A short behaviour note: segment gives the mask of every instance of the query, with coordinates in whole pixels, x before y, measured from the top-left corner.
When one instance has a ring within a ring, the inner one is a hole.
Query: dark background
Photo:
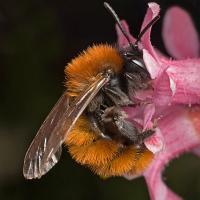
[[[45,176],[40,180],[27,181],[22,177],[23,158],[28,147],[43,120],[59,97],[64,89],[63,85],[64,77],[63,69],[66,64],[81,51],[89,45],[96,43],[115,43],[116,37],[113,20],[105,10],[102,5],[103,1],[80,1],[62,0],[58,1],[52,0],[47,1],[37,0],[6,1],[0,0],[0,200],[15,199],[49,199],[59,199],[82,200],[98,199],[105,200],[109,199],[122,200],[138,200],[149,199],[147,190],[143,177],[132,181],[128,181],[122,178],[112,178],[107,180],[103,180],[95,175],[87,169],[75,163],[65,149],[59,163]],[[186,199],[190,200],[200,199],[200,161],[194,156],[188,154],[172,162],[163,175],[165,180],[175,191]],[[115,0],[109,1],[121,17],[127,20],[134,36],[138,34],[147,6],[148,1],[142,0]],[[200,2],[197,0],[182,0],[178,1],[167,0],[157,1],[161,6],[161,20],[154,26],[152,36],[152,43],[164,52],[165,52],[161,37],[161,32],[162,16],[168,7],[175,4],[184,7],[192,16],[198,31],[200,30]]]

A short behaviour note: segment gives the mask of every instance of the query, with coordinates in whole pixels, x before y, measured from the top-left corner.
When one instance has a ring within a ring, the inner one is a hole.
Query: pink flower
[[[150,196],[152,200],[177,200],[182,198],[171,191],[165,184],[162,179],[162,172],[165,166],[169,161],[183,153],[190,151],[200,155],[200,66],[200,59],[197,58],[199,54],[199,42],[197,33],[190,17],[185,11],[178,7],[172,7],[167,12],[164,18],[162,33],[165,45],[168,51],[175,60],[166,57],[154,49],[150,41],[150,37],[151,29],[148,30],[141,39],[140,47],[143,52],[143,58],[152,80],[152,89],[145,91],[138,91],[133,98],[143,103],[139,106],[135,108],[126,108],[125,110],[128,114],[129,119],[142,125],[144,130],[152,127],[156,125],[156,133],[145,141],[146,147],[155,155],[153,160],[141,175],[143,175],[146,181],[149,190]],[[155,17],[159,14],[159,5],[155,3],[149,3],[147,12],[143,22],[141,30]],[[129,44],[121,32],[117,27],[118,41],[119,46],[123,47]],[[132,41],[136,41],[129,32],[126,22],[121,21]],[[136,178],[125,175],[129,179]]]

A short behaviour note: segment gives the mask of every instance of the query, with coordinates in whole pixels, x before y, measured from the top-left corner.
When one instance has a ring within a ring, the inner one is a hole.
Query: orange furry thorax
[[[94,80],[97,75],[98,74],[109,68],[113,68],[111,69],[116,73],[120,72],[122,68],[123,64],[123,60],[118,51],[118,50],[110,45],[104,44],[100,44],[102,45],[95,45],[89,48],[71,61],[66,67],[65,69],[66,81],[65,86],[67,87],[67,91],[68,95],[72,96],[76,96],[88,86]]]

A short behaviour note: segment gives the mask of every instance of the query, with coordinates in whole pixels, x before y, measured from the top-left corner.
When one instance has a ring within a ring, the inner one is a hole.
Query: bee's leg
[[[142,132],[137,129],[132,123],[127,120],[126,119],[124,112],[119,109],[120,108],[115,107],[111,107],[107,109],[106,109],[103,115],[102,116],[102,121],[104,126],[105,132],[109,136],[113,139],[120,142],[126,144],[130,144],[128,143],[139,145],[143,144],[145,138],[146,138],[153,134],[154,132],[153,130],[149,130]]]
[[[145,139],[152,135],[155,131],[152,129],[150,129],[143,132],[140,132],[138,135],[138,139],[137,143],[140,144],[144,142],[144,138]]]
[[[97,133],[100,137],[104,138],[111,139],[110,137],[104,134],[105,129],[103,128],[102,123],[101,116],[103,115],[104,111],[105,110],[98,110],[97,112],[93,113],[87,113],[87,116],[91,124],[91,127],[95,133]]]

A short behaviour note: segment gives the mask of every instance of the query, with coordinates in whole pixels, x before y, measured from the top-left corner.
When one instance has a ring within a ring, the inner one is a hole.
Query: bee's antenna
[[[153,18],[143,29],[138,36],[134,44],[131,42],[129,37],[127,33],[123,27],[118,16],[112,7],[106,2],[104,2],[104,6],[113,17],[115,20],[118,26],[127,40],[130,46],[134,49],[138,46],[138,42],[140,41],[142,37],[149,28],[161,17],[159,15]]]
[[[127,40],[130,46],[135,49],[135,47],[130,40],[130,39],[126,31],[123,27],[118,16],[112,7],[106,2],[104,2],[104,6],[113,17],[115,20],[118,26]]]
[[[137,46],[139,41],[140,41],[145,32],[160,18],[159,14],[158,16],[157,16],[150,21],[143,29],[138,36],[136,42],[135,40],[134,46]]]

